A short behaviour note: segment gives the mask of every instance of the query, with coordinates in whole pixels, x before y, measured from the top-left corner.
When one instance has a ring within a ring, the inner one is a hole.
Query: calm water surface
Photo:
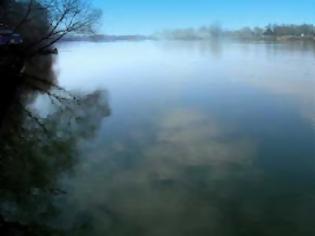
[[[60,84],[68,89],[87,92],[99,89],[107,89],[112,115],[105,119],[97,137],[90,142],[82,144],[80,160],[72,176],[63,181],[68,193],[63,201],[64,214],[61,220],[65,226],[78,223],[86,224],[85,235],[135,236],[250,235],[315,235],[315,49],[308,45],[300,44],[169,42],[123,42],[119,43],[94,43],[64,44],[60,50],[58,65]]]

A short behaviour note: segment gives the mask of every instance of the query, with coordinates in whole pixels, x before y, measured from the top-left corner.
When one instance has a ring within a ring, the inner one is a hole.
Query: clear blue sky
[[[214,23],[219,23],[225,28],[231,29],[246,26],[263,26],[269,23],[315,23],[315,0],[95,0],[96,6],[102,9],[104,13],[101,31],[110,34],[149,34],[161,30],[166,29],[190,27],[197,27]]]

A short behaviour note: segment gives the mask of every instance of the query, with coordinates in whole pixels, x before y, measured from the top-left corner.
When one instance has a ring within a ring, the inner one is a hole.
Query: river
[[[315,46],[304,43],[278,43],[200,42],[161,42],[144,41],[139,42],[89,43],[68,43],[61,46],[56,68],[61,86],[71,91],[88,92],[101,89],[107,91],[111,115],[104,119],[96,137],[82,145],[79,162],[74,168],[74,174],[64,179],[63,184],[67,190],[64,201],[62,221],[65,227],[78,222],[88,225],[84,230],[90,235],[130,236],[134,235],[163,236],[218,235],[315,235],[314,219],[315,215]]]

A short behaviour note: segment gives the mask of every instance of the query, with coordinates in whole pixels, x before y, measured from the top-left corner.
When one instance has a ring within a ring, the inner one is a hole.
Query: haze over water
[[[74,175],[63,181],[68,193],[64,197],[65,225],[78,221],[91,223],[88,232],[92,235],[148,235],[153,236],[220,235],[311,235],[315,233],[314,221],[315,213],[315,47],[306,43],[277,44],[273,43],[198,42],[148,42],[92,43],[68,43],[61,46],[57,69],[61,85],[70,90],[80,90],[85,93],[98,89],[104,89],[108,91],[111,116],[105,119],[96,139],[89,143],[83,143],[79,165],[75,166]]]

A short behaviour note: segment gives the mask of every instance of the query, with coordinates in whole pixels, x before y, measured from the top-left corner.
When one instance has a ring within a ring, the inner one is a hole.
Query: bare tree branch
[[[25,114],[35,122],[47,135],[48,133],[48,131],[45,126],[40,120],[37,116],[33,115],[32,111],[31,113],[28,109],[26,109],[24,105],[19,102],[17,102],[17,103]]]

